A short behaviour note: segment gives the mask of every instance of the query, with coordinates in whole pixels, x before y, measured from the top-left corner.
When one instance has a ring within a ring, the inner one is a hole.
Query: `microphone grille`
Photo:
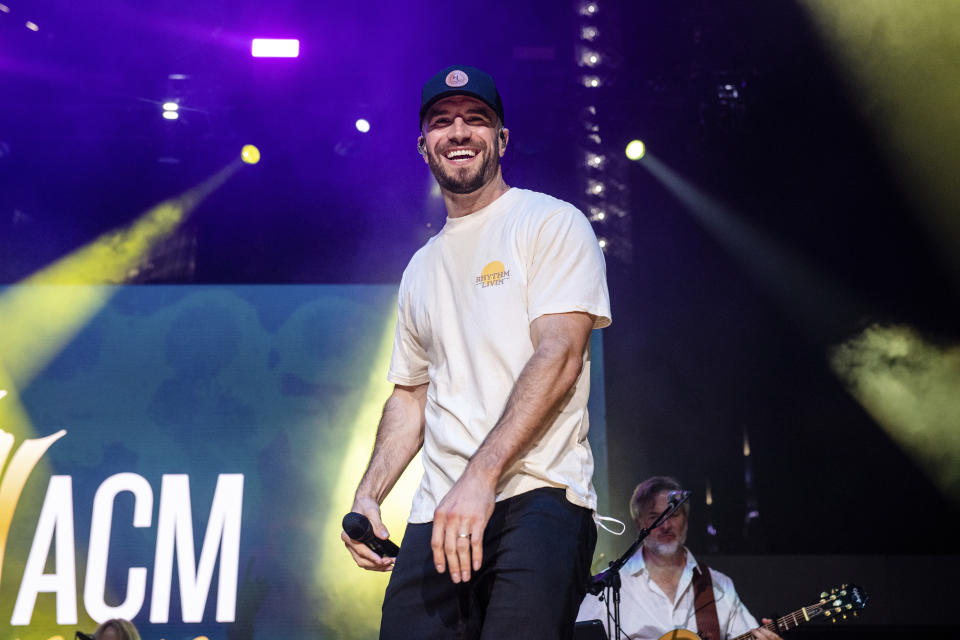
[[[351,539],[356,540],[361,540],[370,533],[372,528],[368,519],[362,514],[354,512],[350,512],[344,516],[342,524],[344,530]]]

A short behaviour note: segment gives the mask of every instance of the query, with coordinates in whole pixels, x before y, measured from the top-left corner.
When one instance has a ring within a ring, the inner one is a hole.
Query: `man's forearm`
[[[424,410],[427,384],[414,387],[405,387],[397,386],[385,404],[370,461],[356,492],[356,498],[372,498],[377,504],[381,504],[404,470],[419,450],[423,442]]]
[[[469,462],[467,471],[481,475],[495,483],[509,467],[534,444],[550,425],[578,379],[582,369],[583,355],[590,329],[581,317],[573,327],[563,327],[561,332],[552,332],[544,337],[522,371],[508,399],[503,414]]]

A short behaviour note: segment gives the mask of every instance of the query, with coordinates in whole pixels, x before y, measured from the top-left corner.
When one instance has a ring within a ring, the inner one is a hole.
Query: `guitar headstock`
[[[820,593],[820,601],[814,606],[820,609],[819,613],[829,618],[834,622],[845,619],[850,615],[855,617],[866,605],[869,597],[862,588],[854,584],[844,584],[827,592]]]

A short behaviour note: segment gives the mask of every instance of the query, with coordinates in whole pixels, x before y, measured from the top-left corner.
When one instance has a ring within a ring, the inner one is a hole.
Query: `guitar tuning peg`
[[[842,619],[846,620],[847,618],[848,617],[844,614],[842,617]]]
[[[820,598],[822,599],[826,599],[828,597],[828,593],[824,591],[820,594]]]
[[[828,617],[833,613],[829,610],[829,609],[824,611],[824,615]]]
[[[848,610],[852,609],[853,607],[853,605],[849,603],[848,603],[845,608]]]
[[[831,622],[835,624],[837,622],[837,618],[833,618],[832,617]]]

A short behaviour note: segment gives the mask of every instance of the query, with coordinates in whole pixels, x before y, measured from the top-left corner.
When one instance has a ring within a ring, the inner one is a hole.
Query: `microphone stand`
[[[620,570],[639,548],[646,537],[655,529],[672,516],[675,511],[690,498],[691,491],[682,491],[670,499],[667,507],[648,528],[641,528],[637,538],[625,552],[617,559],[609,563],[608,568],[594,576],[592,576],[587,586],[587,592],[593,595],[598,595],[605,590],[609,589],[612,593],[613,603],[613,620],[615,633],[613,637],[617,640],[621,640],[620,613],[620,594],[621,584]],[[607,597],[607,612],[608,632],[610,623],[610,598]]]

